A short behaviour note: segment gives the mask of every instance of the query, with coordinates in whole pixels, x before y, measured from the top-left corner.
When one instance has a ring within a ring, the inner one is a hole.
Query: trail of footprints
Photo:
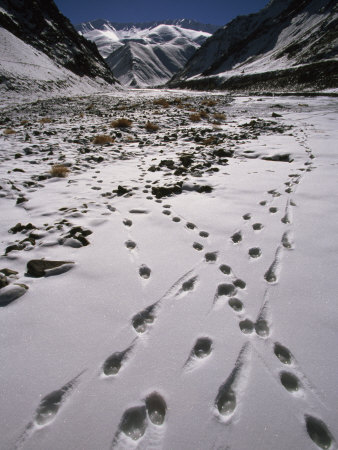
[[[112,448],[119,447],[124,438],[137,441],[145,435],[149,426],[163,427],[167,412],[167,405],[163,396],[155,391],[150,394],[135,406],[130,407],[124,412],[112,443]],[[248,318],[243,317],[245,307],[242,301],[237,295],[239,291],[246,288],[246,282],[235,275],[228,264],[220,264],[217,269],[229,278],[229,282],[218,284],[213,303],[213,308],[225,299],[239,320],[239,329],[245,335],[250,335],[254,332],[259,338],[268,339],[270,332],[269,325],[265,317],[266,304],[264,304],[255,322]],[[247,379],[251,354],[251,342],[246,342],[241,348],[233,369],[215,395],[214,406],[215,413],[221,422],[230,422],[238,407]],[[36,430],[51,423],[71,393],[80,375],[60,389],[45,396],[41,401],[36,411],[34,420],[27,426],[24,434],[19,441],[17,448]],[[176,296],[193,291],[198,280],[197,276],[189,277],[190,271],[179,280],[161,299],[134,315],[131,320],[131,324],[138,336],[147,332],[154,323],[162,300],[176,291]],[[295,359],[290,351],[277,341],[273,346],[273,353],[283,367],[279,372],[279,382],[290,395],[295,395],[306,388],[293,370]],[[324,422],[316,416],[304,413],[304,424],[310,438],[319,448],[329,449],[335,440]],[[136,344],[135,339],[130,346],[124,350],[112,353],[103,363],[101,369],[101,376],[108,379],[119,375],[121,370],[131,358]],[[277,282],[281,268],[281,261],[283,249],[289,250],[294,248],[292,233],[289,229],[283,233],[280,244],[277,248],[274,259],[264,275],[268,287]],[[207,336],[197,338],[184,366],[187,372],[194,369],[197,362],[208,358],[214,349],[212,339]],[[296,205],[288,198],[281,222],[289,226],[292,222],[292,214],[291,207]],[[300,174],[290,174],[291,181],[286,182],[286,193],[290,194],[301,179]],[[240,245],[244,238],[242,231],[238,230],[229,238],[233,245]],[[258,246],[248,249],[249,260],[254,260],[261,257],[262,251]],[[204,253],[204,263],[217,263],[218,251]],[[151,276],[151,269],[143,263],[139,268],[139,276],[146,280]],[[124,242],[127,250],[134,251],[138,246],[131,238]],[[264,200],[259,205],[267,206],[270,214],[276,214],[279,210]],[[263,232],[264,224],[256,222],[251,225],[254,232]],[[162,213],[171,218],[171,205],[164,204]],[[200,253],[204,248],[204,244],[194,241],[192,247]],[[194,223],[185,221],[185,229],[192,231],[198,229]],[[125,218],[122,222],[128,230],[133,226],[132,220]],[[207,231],[199,231],[199,238],[206,239],[210,235]],[[171,220],[177,224],[185,220],[176,214]],[[276,189],[268,192],[273,198],[282,196]],[[252,213],[246,213],[241,217],[247,222],[252,219]],[[130,213],[140,214],[144,211],[130,211]],[[116,211],[114,207],[109,204],[108,209]]]

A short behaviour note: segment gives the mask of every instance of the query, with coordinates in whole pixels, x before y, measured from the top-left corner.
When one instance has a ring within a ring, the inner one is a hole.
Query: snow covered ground
[[[1,345],[1,449],[63,450],[68,449],[195,449],[268,450],[337,448],[338,424],[337,355],[338,311],[336,306],[338,253],[337,226],[337,103],[334,98],[246,97],[229,98],[224,94],[149,90],[80,97],[53,99],[1,108],[0,154],[1,267],[2,271],[0,295]],[[65,164],[71,171],[66,179],[48,176],[52,164]],[[124,117],[133,121],[130,129],[111,128],[111,121]],[[68,262],[40,274],[33,267],[47,265],[46,261]],[[110,136],[116,141],[97,146],[91,141],[98,135]],[[144,127],[148,120],[160,127],[149,133]]]

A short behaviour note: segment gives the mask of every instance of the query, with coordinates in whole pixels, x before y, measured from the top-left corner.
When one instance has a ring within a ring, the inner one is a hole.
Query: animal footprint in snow
[[[256,247],[249,249],[248,253],[251,258],[259,258],[261,256],[262,252],[260,248]]]
[[[219,269],[223,274],[230,275],[231,271],[231,267],[225,264],[222,264],[219,268]]]
[[[129,219],[124,219],[123,222],[124,225],[128,227],[131,227],[132,225],[132,221]]]
[[[165,401],[160,394],[154,392],[146,398],[145,402],[146,406],[147,413],[150,420],[153,424],[159,426],[163,424],[166,416],[167,406]]]
[[[121,352],[116,352],[106,359],[102,367],[102,372],[103,370],[104,375],[109,376],[115,375],[119,372],[121,368],[132,348],[133,347],[130,347],[125,350]]]
[[[196,342],[194,347],[192,351],[192,355],[198,358],[204,358],[208,356],[211,353],[212,349],[212,343],[211,339],[207,338],[199,338]]]
[[[210,252],[205,254],[205,261],[208,262],[216,262],[218,254],[218,252]]]
[[[291,233],[289,232],[285,232],[282,237],[282,239],[281,241],[284,248],[289,249],[293,249],[294,247],[291,236]]]
[[[193,248],[198,251],[202,251],[203,249],[204,248],[202,244],[195,242],[193,244]]]
[[[254,323],[249,319],[244,319],[246,320],[242,320],[239,324],[240,330],[245,334],[250,334],[253,332],[254,328]]]
[[[221,297],[223,296],[232,297],[235,295],[236,295],[237,291],[236,287],[232,284],[228,283],[222,283],[224,284],[220,284],[217,288],[217,291],[214,299],[214,303]]]
[[[130,240],[129,240],[125,242],[126,249],[127,248],[131,250],[135,249],[136,247],[136,243],[134,241]]]
[[[278,342],[277,341],[274,345],[274,353],[279,360],[284,364],[286,365],[290,365],[292,364],[294,360],[293,356],[289,350]]]
[[[196,228],[196,225],[190,222],[187,222],[186,224],[186,228],[190,229],[192,230]]]
[[[274,207],[270,207],[269,210],[270,213],[273,214],[277,213],[278,212],[278,208]]]
[[[60,408],[67,398],[74,387],[76,383],[78,376],[58,390],[52,392],[43,398],[40,402],[35,414],[34,423],[40,427],[46,426],[54,419],[58,412]]]
[[[183,281],[182,287],[179,293],[181,293],[191,291],[194,289],[196,282],[198,278],[197,276],[196,276],[192,278],[184,282]]]
[[[119,427],[119,432],[123,432],[126,436],[135,441],[140,439],[144,434],[146,430],[147,426],[147,419],[146,410],[145,406],[141,406],[137,407],[133,407],[126,410],[122,417]]]
[[[137,333],[144,333],[147,329],[149,325],[150,324],[154,322],[155,318],[156,303],[152,305],[151,305],[142,311],[136,314],[132,319],[132,324]]]
[[[241,289],[245,289],[246,287],[246,282],[240,279],[237,279],[233,281],[233,284],[237,287]]]
[[[262,230],[265,227],[260,223],[256,223],[252,225],[253,230],[258,231]]]
[[[263,338],[268,336],[270,332],[268,324],[266,320],[262,319],[258,319],[254,325],[256,334],[261,337]]]
[[[242,312],[243,308],[243,303],[238,299],[234,297],[233,297],[229,299],[228,303],[231,308],[236,312]]]
[[[301,384],[298,378],[293,374],[289,372],[284,371],[280,373],[280,379],[281,383],[285,388],[287,390],[292,393],[294,393],[300,390],[301,388]]]
[[[231,240],[236,244],[242,241],[243,237],[242,238],[242,234],[240,231],[235,233],[231,236]]]
[[[139,269],[139,274],[142,278],[146,279],[150,279],[151,269],[145,265],[142,265]]]
[[[316,417],[306,415],[305,420],[307,432],[309,436],[316,445],[320,448],[325,449],[329,449],[333,442],[333,438],[330,432],[324,422],[319,419],[315,418]]]
[[[209,235],[209,233],[205,231],[200,231],[199,236],[205,238],[207,238]]]
[[[251,219],[251,215],[252,214],[249,213],[245,214],[242,216],[244,220],[250,220]]]
[[[215,400],[215,406],[220,416],[226,419],[230,419],[234,412],[237,406],[237,391],[241,382],[240,378],[243,370],[246,358],[247,348],[247,344],[244,344],[242,348],[236,361],[235,366],[231,373],[227,379],[224,383],[219,389],[217,396]]]

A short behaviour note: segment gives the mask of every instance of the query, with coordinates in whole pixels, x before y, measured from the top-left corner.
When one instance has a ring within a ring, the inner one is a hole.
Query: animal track
[[[136,243],[134,241],[130,240],[129,240],[125,242],[125,246],[129,249],[132,250],[136,248]]]
[[[203,246],[202,244],[195,242],[193,244],[193,248],[199,251],[202,251],[204,247]]]
[[[283,234],[281,242],[282,242],[283,247],[288,249],[292,249],[294,248],[293,243],[291,239],[291,233],[287,231]]]
[[[251,219],[251,215],[252,214],[248,213],[242,216],[244,220],[250,220]]]
[[[239,232],[234,233],[231,238],[232,242],[236,244],[242,241],[243,237],[242,239],[242,234],[239,230]]]
[[[173,222],[177,223],[181,221],[182,220],[178,217],[173,217],[172,220]]]
[[[235,311],[237,312],[241,312],[243,309],[243,303],[238,299],[234,297],[232,298],[230,298],[228,302],[230,307]]]
[[[132,324],[137,333],[144,333],[147,329],[148,325],[154,322],[155,318],[155,314],[154,314],[156,309],[157,303],[151,305],[142,311],[136,314],[132,319]]]
[[[141,406],[137,407],[133,407],[125,411],[123,415],[118,429],[131,439],[135,441],[141,438],[144,434],[146,430],[147,426],[147,421],[146,410],[145,406]]]
[[[212,343],[211,339],[207,338],[199,338],[196,342],[194,347],[192,351],[192,355],[196,356],[198,358],[204,358],[208,356],[211,353],[212,349]]]
[[[139,274],[142,278],[147,279],[149,279],[151,274],[151,269],[145,265],[142,265],[139,269]]]
[[[196,225],[190,222],[187,222],[186,225],[187,228],[192,230],[196,228]]]
[[[259,258],[261,256],[262,252],[260,248],[256,247],[249,249],[248,253],[251,258]]]
[[[255,231],[259,231],[263,229],[265,227],[260,223],[256,223],[252,225],[252,227]]]
[[[205,254],[205,258],[206,262],[216,262],[218,254],[218,252],[210,252]]]
[[[219,270],[223,273],[227,275],[230,275],[231,271],[231,267],[225,264],[222,264],[219,268]]]
[[[295,392],[299,390],[301,386],[299,380],[296,376],[289,372],[281,372],[280,377],[280,379],[282,384],[285,388],[286,389],[291,392]]]
[[[207,238],[209,235],[209,233],[205,231],[201,231],[199,234],[200,237]]]
[[[163,424],[165,419],[167,407],[165,400],[158,393],[154,392],[146,398],[145,402],[146,406],[147,413],[150,420],[153,424],[159,426]]]
[[[243,371],[244,358],[248,344],[244,344],[241,349],[236,361],[235,366],[231,373],[223,385],[220,386],[217,396],[215,400],[215,406],[221,416],[225,416],[228,420],[232,416],[236,408],[237,404],[236,391],[239,383],[239,379],[242,369]]]
[[[196,276],[186,281],[182,284],[182,287],[180,292],[185,292],[192,291],[194,289],[196,281],[197,281],[198,277]]]
[[[233,281],[233,284],[237,287],[241,289],[245,289],[246,288],[246,284],[245,281],[244,281],[240,279],[237,279]]]
[[[58,390],[54,391],[43,398],[40,402],[35,414],[34,423],[40,427],[48,425],[56,416],[60,408],[74,387],[79,376],[71,381]]]
[[[236,287],[232,284],[227,284],[223,283],[225,284],[220,284],[217,289],[217,296],[230,296],[228,297],[235,295],[237,291]]]
[[[269,210],[270,213],[273,214],[277,213],[278,212],[278,208],[274,207],[270,207]]]
[[[333,438],[325,423],[315,417],[306,415],[305,418],[306,428],[309,436],[315,444],[319,447],[323,449],[329,449],[333,441]]]
[[[269,327],[267,321],[263,319],[258,319],[256,323],[255,324],[255,330],[257,335],[261,337],[265,337],[269,335]]]
[[[291,365],[293,361],[293,356],[289,350],[278,342],[276,342],[274,346],[274,352],[277,357],[283,364],[287,365]]]
[[[240,330],[245,334],[250,334],[253,332],[254,328],[254,323],[249,319],[245,319],[239,323]]]
[[[278,247],[276,252],[274,261],[273,262],[267,271],[264,276],[265,280],[269,283],[272,283],[277,282],[281,255],[281,247]]]
[[[128,227],[131,227],[132,225],[132,221],[129,219],[124,219],[123,222],[124,225]]]
[[[109,357],[107,358],[102,367],[102,372],[103,370],[104,375],[109,376],[116,375],[120,370],[122,366],[122,365],[126,359],[132,348],[133,347],[130,347],[125,350],[121,352],[116,352]]]

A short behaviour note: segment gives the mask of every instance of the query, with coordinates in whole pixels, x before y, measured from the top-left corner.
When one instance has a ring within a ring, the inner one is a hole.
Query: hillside
[[[338,87],[337,71],[338,37],[338,7],[336,2],[331,0],[273,0],[258,13],[238,17],[220,29],[202,45],[187,63],[183,70],[176,74],[171,81],[171,86],[187,86],[201,88],[218,88],[239,90],[268,88],[281,89],[297,88],[304,89]]]

